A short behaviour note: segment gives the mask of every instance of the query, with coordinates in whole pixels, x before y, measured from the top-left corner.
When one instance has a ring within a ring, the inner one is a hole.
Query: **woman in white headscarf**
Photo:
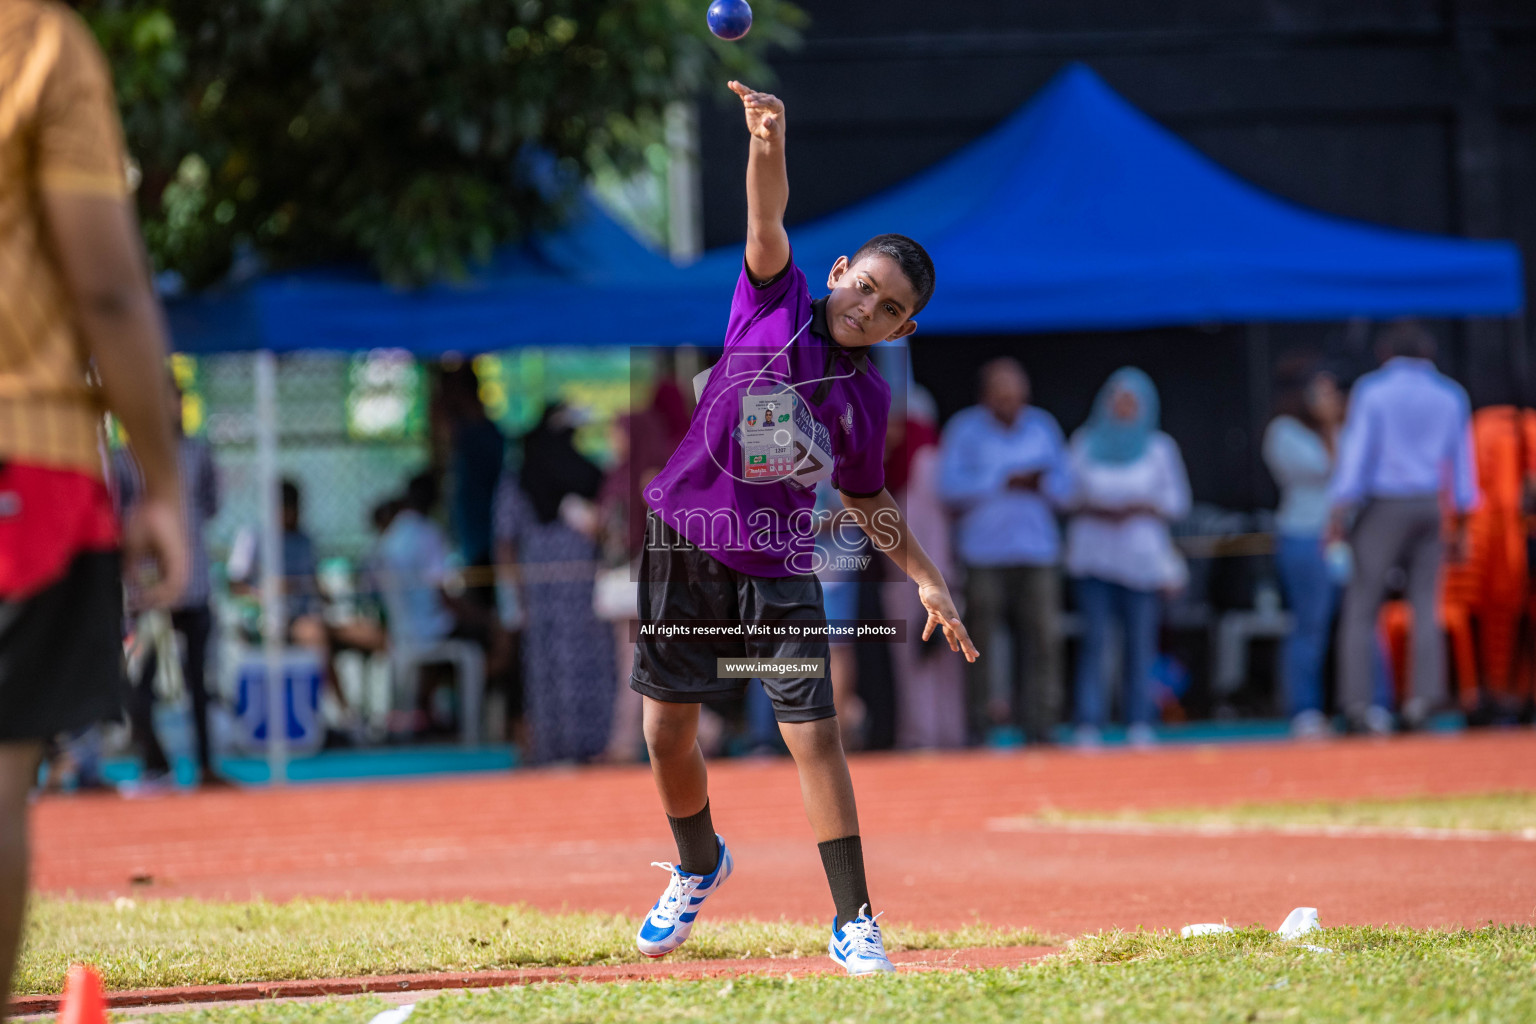
[[[1159,396],[1150,378],[1138,368],[1126,367],[1113,373],[1098,395],[1089,422],[1073,436],[1070,451],[1075,486],[1075,511],[1067,531],[1066,570],[1071,577],[1083,626],[1075,684],[1078,745],[1097,746],[1105,719],[1105,657],[1112,623],[1118,620],[1123,640],[1122,674],[1127,738],[1134,747],[1155,742],[1151,670],[1157,651],[1161,595],[1183,589],[1188,571],[1173,544],[1169,525],[1188,514],[1191,500],[1188,479],[1177,443],[1159,429]]]

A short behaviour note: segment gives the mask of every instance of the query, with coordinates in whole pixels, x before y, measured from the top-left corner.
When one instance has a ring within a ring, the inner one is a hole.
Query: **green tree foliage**
[[[665,106],[736,77],[766,80],[762,57],[768,46],[794,44],[802,13],[784,0],[755,0],[756,26],[743,43],[724,44],[707,33],[704,0],[181,0],[85,0],[79,4],[111,58],[130,149],[141,168],[140,215],[158,269],[178,271],[193,288],[221,278],[240,252],[254,252],[275,267],[364,258],[387,280],[402,286],[461,276],[499,245],[557,217],[574,184],[598,169],[626,173],[643,167],[645,148],[660,139]]]

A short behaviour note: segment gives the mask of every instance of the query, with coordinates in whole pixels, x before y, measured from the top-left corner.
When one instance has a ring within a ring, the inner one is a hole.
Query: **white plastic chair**
[[[420,675],[423,665],[448,664],[453,666],[459,690],[460,737],[463,746],[475,746],[480,742],[485,679],[485,658],[478,645],[471,641],[459,639],[446,639],[430,644],[393,644],[391,659],[397,691],[397,706],[407,708],[414,707],[420,691]]]

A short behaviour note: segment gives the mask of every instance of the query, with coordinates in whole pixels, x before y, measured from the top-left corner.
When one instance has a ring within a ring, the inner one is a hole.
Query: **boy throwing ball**
[[[806,663],[829,654],[825,615],[813,541],[815,485],[828,479],[870,540],[915,581],[928,616],[923,639],[940,628],[952,649],[974,662],[978,654],[958,616],[946,583],[915,539],[884,484],[882,461],[891,393],[867,352],[876,343],[908,336],[934,289],[934,267],[923,247],[900,235],[879,235],[833,265],[826,282],[831,294],[812,302],[806,277],[794,263],[783,220],[788,196],[785,108],[780,99],[733,82],[729,86],[741,98],[751,138],[747,182],[749,221],[744,267],[735,291],[722,360],[708,375],[686,435],[664,468],[644,490],[650,513],[641,570],[639,639],[630,686],[644,696],[644,731],[655,780],[679,850],[667,888],[641,926],[636,943],[646,956],[661,957],[685,942],[703,904],[730,877],[733,857],[711,822],[705,763],[696,737],[700,702],[741,695],[747,679],[720,678],[720,658],[785,663],[753,666],[771,698],[782,735],[798,767],[805,807],[820,850],[836,909],[828,953],[852,975],[893,970],[870,907],[853,789],[825,672],[807,672]],[[675,639],[661,625],[703,621],[741,624],[741,635],[715,642]]]

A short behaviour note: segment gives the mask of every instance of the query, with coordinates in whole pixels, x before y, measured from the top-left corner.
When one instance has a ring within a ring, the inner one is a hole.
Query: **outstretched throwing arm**
[[[745,255],[748,273],[756,282],[768,281],[785,268],[790,258],[790,247],[784,221],[789,192],[784,148],[786,127],[784,103],[775,96],[751,90],[740,82],[732,81],[729,86],[742,100],[747,124],[751,137],[747,175],[748,227]]]

